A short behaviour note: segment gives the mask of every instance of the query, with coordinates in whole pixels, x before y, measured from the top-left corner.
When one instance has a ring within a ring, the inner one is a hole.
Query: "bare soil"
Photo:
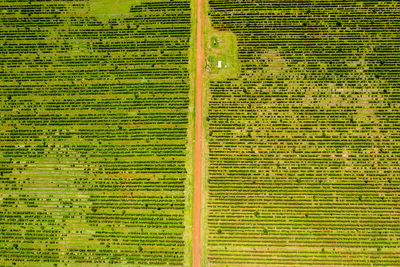
[[[196,82],[195,89],[196,87],[195,104],[195,132],[194,177],[194,191],[193,214],[193,267],[200,267],[202,252],[201,237],[201,214],[202,178],[202,143],[203,139],[202,134],[202,81],[204,61],[203,40],[202,28],[203,24],[203,0],[197,0],[196,29]]]

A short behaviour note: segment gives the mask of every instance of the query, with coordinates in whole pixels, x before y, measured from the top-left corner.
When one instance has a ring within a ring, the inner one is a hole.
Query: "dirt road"
[[[203,39],[202,29],[203,25],[203,0],[196,0],[196,6],[197,10],[196,15],[196,62],[195,107],[195,134],[194,169],[194,190],[193,213],[193,262],[192,267],[198,267],[201,265],[202,248],[201,231],[201,206],[202,184],[201,177],[202,179],[202,139],[203,141],[202,132],[202,78],[204,62]]]

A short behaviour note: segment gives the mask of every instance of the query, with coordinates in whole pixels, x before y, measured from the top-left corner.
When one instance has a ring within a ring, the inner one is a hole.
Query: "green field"
[[[207,57],[211,61],[207,89],[207,123],[208,138],[206,190],[206,252],[203,266],[397,266],[400,259],[399,172],[399,81],[400,73],[399,4],[394,1],[268,1],[251,0],[237,1],[209,0],[207,12],[211,24],[208,30]],[[238,68],[219,69],[214,67],[216,61],[234,60],[237,49]]]
[[[356,0],[209,0],[204,2],[203,35],[205,56],[201,88],[195,88],[197,50],[197,2],[193,0],[70,0],[50,1],[6,0],[0,4],[0,266],[192,266],[193,175],[194,171],[193,150],[195,139],[195,90],[203,90],[202,186],[201,227],[203,255],[200,266],[333,266],[398,266],[400,261],[400,42],[400,4],[396,1]]]
[[[192,91],[189,63],[192,23],[191,1],[102,1],[22,1],[1,3],[0,28],[1,40],[0,107],[1,111],[0,138],[0,266],[40,266],[190,266],[192,177],[191,155]]]

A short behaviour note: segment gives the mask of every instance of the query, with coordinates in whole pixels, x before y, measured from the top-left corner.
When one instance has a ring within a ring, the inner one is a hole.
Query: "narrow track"
[[[195,0],[196,16],[196,69],[195,100],[195,134],[194,167],[194,190],[193,213],[193,267],[197,267],[201,266],[202,249],[201,230],[201,207],[202,185],[202,144],[203,140],[202,133],[202,81],[204,61],[203,40],[202,28],[203,26],[203,12],[204,0]]]

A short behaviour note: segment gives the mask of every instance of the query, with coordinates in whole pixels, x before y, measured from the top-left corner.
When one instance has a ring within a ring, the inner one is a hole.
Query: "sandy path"
[[[197,10],[196,17],[196,82],[195,89],[196,87],[195,104],[195,143],[194,166],[194,190],[193,213],[193,267],[200,267],[202,252],[201,237],[201,206],[202,184],[201,180],[202,172],[202,94],[202,80],[204,55],[203,46],[202,24],[203,24],[203,0],[196,0],[196,6]]]

